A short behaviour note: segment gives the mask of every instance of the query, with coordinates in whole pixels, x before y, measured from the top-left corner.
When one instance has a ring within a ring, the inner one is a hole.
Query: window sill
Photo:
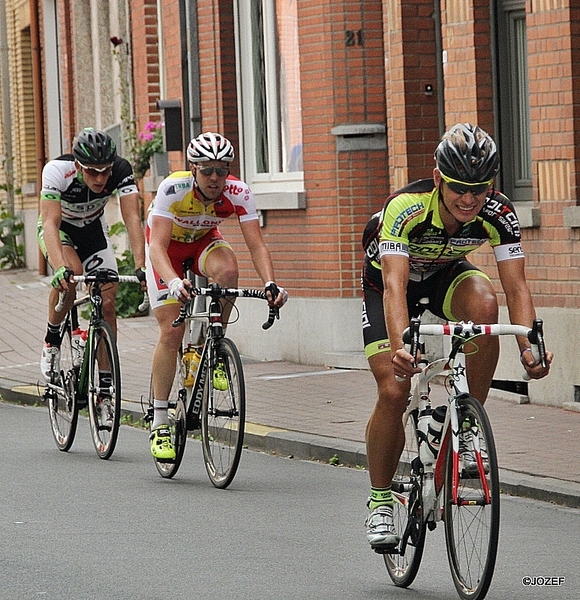
[[[563,223],[565,227],[575,228],[580,227],[580,206],[572,206],[564,208],[563,213]]]
[[[267,193],[254,193],[257,210],[275,210],[298,209],[302,209],[306,208],[306,200],[304,192],[271,192]]]
[[[541,223],[540,207],[534,207],[533,202],[516,202],[514,204],[520,225],[521,229],[535,228],[540,227]]]

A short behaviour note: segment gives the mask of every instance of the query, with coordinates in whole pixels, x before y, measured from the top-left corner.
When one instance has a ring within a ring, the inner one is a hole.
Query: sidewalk
[[[303,459],[328,460],[336,454],[342,464],[366,466],[364,435],[366,423],[374,404],[376,391],[371,372],[363,370],[330,369],[286,362],[255,362],[248,358],[244,362],[247,392],[246,443],[251,448]],[[502,491],[580,508],[580,413],[552,407],[528,404],[490,397],[486,404],[493,426],[499,458]],[[6,400],[37,404],[42,386],[39,368],[39,358],[45,330],[48,285],[33,271],[0,272],[0,393]],[[153,316],[120,320],[118,334],[123,386],[123,409],[137,418],[142,415],[141,398],[147,403],[151,359],[157,336],[156,322]],[[433,392],[444,397],[441,388]]]

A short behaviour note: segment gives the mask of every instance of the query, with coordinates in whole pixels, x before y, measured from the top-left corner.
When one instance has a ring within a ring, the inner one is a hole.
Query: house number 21
[[[363,29],[357,30],[345,30],[345,46],[363,46]]]

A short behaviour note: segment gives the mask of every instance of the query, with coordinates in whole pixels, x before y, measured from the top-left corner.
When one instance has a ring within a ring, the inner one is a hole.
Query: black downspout
[[[436,56],[437,97],[438,113],[438,122],[440,137],[446,132],[445,118],[444,78],[443,71],[443,48],[442,35],[441,12],[441,5],[440,0],[434,0],[434,15],[435,34]]]
[[[180,10],[181,45],[182,59],[182,73],[184,124],[184,138],[187,144],[191,138],[195,137],[201,133],[201,121],[200,72],[199,60],[197,0],[179,0]]]

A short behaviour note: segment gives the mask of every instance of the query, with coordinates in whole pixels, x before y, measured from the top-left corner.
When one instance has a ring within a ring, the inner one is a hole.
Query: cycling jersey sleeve
[[[133,170],[129,162],[125,159],[120,157],[116,157],[114,164],[115,173],[117,182],[117,189],[121,198],[126,195],[138,193],[138,189],[135,182]]]
[[[42,174],[40,198],[42,200],[49,200],[60,201],[62,192],[66,187],[65,179],[63,177],[62,172],[55,160],[51,160],[43,167]]]

